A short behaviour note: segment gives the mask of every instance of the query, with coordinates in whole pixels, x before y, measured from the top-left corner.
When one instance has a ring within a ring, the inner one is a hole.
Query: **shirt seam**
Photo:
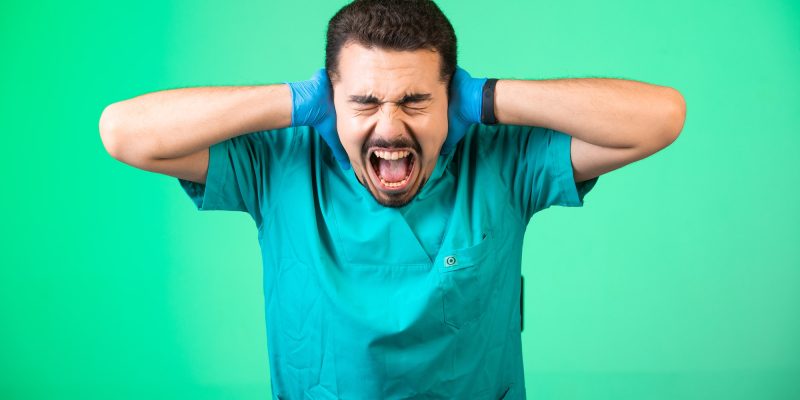
[[[222,186],[229,182],[233,182],[230,178],[231,168],[223,168],[222,172],[217,172],[220,168],[219,163],[223,161],[222,157],[227,155],[229,143],[220,142],[213,145],[209,148],[209,157],[206,180],[202,202],[202,209],[218,210],[223,208],[221,198],[224,191]],[[212,160],[215,161],[213,170],[211,167]],[[212,157],[211,152],[214,152],[215,157]],[[214,179],[218,177],[222,179]],[[209,185],[209,181],[212,183]]]

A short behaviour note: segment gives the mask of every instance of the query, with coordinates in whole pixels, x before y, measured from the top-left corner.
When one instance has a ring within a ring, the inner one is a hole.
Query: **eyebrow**
[[[379,105],[383,103],[376,97],[372,95],[351,95],[349,98],[349,102],[366,105]],[[419,102],[431,99],[431,93],[411,93],[406,95],[395,103],[402,104]]]

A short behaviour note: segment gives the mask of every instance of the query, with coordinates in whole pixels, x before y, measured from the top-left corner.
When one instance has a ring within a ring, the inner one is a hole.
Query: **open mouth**
[[[375,186],[383,192],[392,193],[398,193],[403,192],[409,188],[416,175],[417,168],[416,155],[412,149],[384,148],[372,148],[369,152],[369,161],[371,166],[369,174]]]

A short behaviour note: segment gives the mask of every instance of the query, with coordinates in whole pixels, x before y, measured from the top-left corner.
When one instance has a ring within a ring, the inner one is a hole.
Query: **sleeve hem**
[[[586,181],[576,183],[574,179],[574,171],[572,166],[571,153],[571,146],[572,136],[565,134],[557,134],[553,131],[553,140],[556,141],[550,149],[554,152],[550,155],[552,159],[561,160],[557,162],[558,169],[557,176],[558,183],[563,189],[563,196],[557,204],[562,206],[579,207],[583,206],[585,195],[594,187],[597,182],[599,177],[595,177]],[[566,158],[564,155],[566,151]]]
[[[179,182],[194,203],[198,210],[217,210],[221,208],[219,201],[221,190],[220,185],[224,185],[228,181],[229,171],[221,167],[220,163],[225,154],[225,142],[220,142],[209,147],[209,157],[205,184],[203,184],[178,178]]]

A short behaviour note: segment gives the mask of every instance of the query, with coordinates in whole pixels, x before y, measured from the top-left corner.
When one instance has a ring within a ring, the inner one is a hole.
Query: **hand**
[[[453,77],[450,84],[448,111],[448,135],[446,140],[442,147],[441,154],[447,154],[455,148],[458,143],[464,136],[470,125],[480,123],[482,102],[482,93],[484,84],[488,78],[473,78],[463,69],[457,66]]]
[[[292,97],[292,105],[291,126],[312,126],[322,137],[332,150],[336,159],[345,170],[350,168],[350,162],[336,131],[336,115],[332,95],[331,85],[325,69],[321,68],[308,80],[288,83]]]

